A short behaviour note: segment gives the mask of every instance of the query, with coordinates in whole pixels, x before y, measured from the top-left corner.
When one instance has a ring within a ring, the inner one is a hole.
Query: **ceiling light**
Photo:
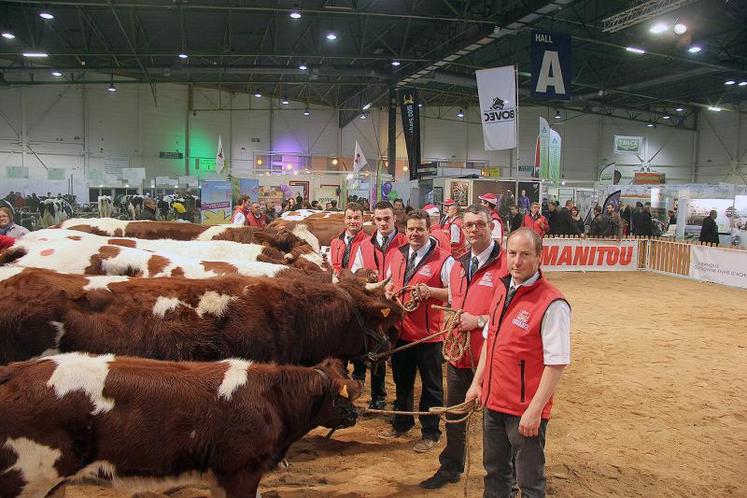
[[[48,54],[47,53],[35,52],[27,52],[23,53],[24,58],[25,57],[34,58],[43,58],[48,56]]]
[[[716,112],[719,112],[723,109],[717,106],[708,106],[708,110]]]
[[[261,92],[258,88],[253,95],[257,98],[261,98],[262,96]]]
[[[737,85],[740,86],[745,86],[747,85],[747,81],[742,81]]]
[[[289,170],[290,170],[294,167],[293,166],[291,163],[287,163],[286,165],[286,169]]]
[[[666,114],[662,116],[663,119],[668,120],[672,117],[671,116],[667,114]]]
[[[307,70],[308,69],[306,65],[302,63],[302,64],[299,65],[299,69],[303,71]]]
[[[557,119],[561,119],[562,117],[560,111],[561,110],[556,110],[556,112],[554,118]]]
[[[14,36],[12,33],[7,31],[3,31],[1,35],[2,37],[7,39],[11,39],[11,40],[15,38],[15,34]]]
[[[371,109],[369,108],[373,105],[370,103],[365,104],[362,108],[362,110],[367,111],[365,110]]]
[[[305,116],[309,116],[310,115],[310,111],[308,107],[306,107],[303,112],[303,113]]]
[[[64,74],[58,71],[53,71],[51,74],[56,77],[60,77]]]
[[[281,99],[281,104],[283,105],[287,105],[289,104],[289,100],[288,100],[287,96],[283,96],[282,101]]]
[[[737,82],[734,80],[728,80],[723,83],[728,86],[733,85]]]
[[[562,180],[561,183],[561,185],[564,185],[562,186],[566,185],[566,181],[564,180]]]
[[[464,117],[464,113],[462,109],[459,109],[457,116],[459,119],[463,119]]]
[[[679,107],[675,109],[678,112],[683,112],[684,110],[684,108],[680,107]]]
[[[187,59],[188,57],[188,55],[184,53],[180,53],[179,55],[178,53],[178,57],[181,59]]]
[[[688,50],[689,53],[699,53],[702,49],[702,47],[695,45],[692,46],[688,48]]]
[[[678,24],[675,24],[673,29],[674,33],[678,35],[683,35],[686,31],[687,33],[687,25],[680,23],[676,23]]]
[[[633,47],[626,47],[625,49],[626,51],[638,54],[645,54],[645,50],[639,48]]]
[[[400,66],[400,64],[401,64],[399,60],[394,60],[391,62],[392,66],[396,66],[394,67]]]
[[[50,20],[54,19],[54,16],[50,13],[46,12],[42,12],[38,15],[42,18],[46,20]]]
[[[326,36],[327,40],[328,40],[332,41],[337,39],[337,35],[335,33],[331,32],[328,32]]]
[[[300,12],[296,10],[294,10],[290,12],[289,16],[293,19],[300,19],[302,16]]]
[[[422,108],[423,104],[419,102],[418,105],[419,108]]]
[[[365,112],[360,114],[359,118],[363,120],[367,119],[367,116]]]
[[[655,126],[653,122],[649,122],[648,124],[647,122],[647,127],[652,128]]]
[[[116,92],[117,90],[115,85],[113,84],[115,83],[111,83],[108,88],[108,91],[111,92]]]
[[[339,164],[338,163],[338,159],[336,158],[335,158],[332,160],[332,164],[335,165]]]
[[[650,33],[655,34],[660,34],[668,30],[669,28],[668,24],[660,22],[653,25],[649,30]]]
[[[263,160],[262,159],[258,159],[257,162],[257,164],[261,166],[263,164]]]
[[[405,165],[406,166],[403,166],[402,170],[405,172],[409,171],[409,167]]]

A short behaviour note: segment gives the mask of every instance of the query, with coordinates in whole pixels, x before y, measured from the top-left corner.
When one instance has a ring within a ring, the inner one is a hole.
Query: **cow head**
[[[347,372],[340,360],[327,359],[314,367],[314,371],[321,377],[324,393],[323,399],[316,420],[317,424],[332,429],[354,426],[358,417],[358,411],[352,402],[361,395],[362,387],[360,382],[352,380],[347,376]]]

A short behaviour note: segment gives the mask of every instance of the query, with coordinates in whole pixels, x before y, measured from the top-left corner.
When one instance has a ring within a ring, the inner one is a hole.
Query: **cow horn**
[[[365,290],[368,291],[372,291],[380,289],[384,289],[391,279],[391,277],[388,278],[380,282],[374,283],[366,283],[365,286]]]
[[[343,385],[339,392],[340,396],[344,398],[349,398],[349,394],[348,391],[347,386],[348,385],[344,384]]]

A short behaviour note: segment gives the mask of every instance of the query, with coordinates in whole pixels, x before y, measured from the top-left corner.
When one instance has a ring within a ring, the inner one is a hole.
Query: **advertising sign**
[[[231,185],[228,181],[209,180],[201,182],[201,224],[214,225],[226,223],[230,222],[231,212],[232,190]]]
[[[747,252],[743,251],[704,246],[692,245],[691,252],[689,276],[696,279],[737,287],[747,288]]]
[[[532,98],[539,99],[567,100],[571,99],[571,81],[572,77],[571,56],[571,36],[564,34],[533,31],[531,35],[531,80],[530,85]]]
[[[514,65],[475,71],[477,81],[485,150],[501,150],[516,148],[516,119],[518,111],[518,103],[516,91],[516,78]]]
[[[637,271],[638,253],[638,240],[624,240],[620,241],[591,239],[547,239],[543,240],[543,251],[541,265],[542,271]]]
[[[643,150],[643,136],[632,136],[614,135],[614,154],[640,154]]]

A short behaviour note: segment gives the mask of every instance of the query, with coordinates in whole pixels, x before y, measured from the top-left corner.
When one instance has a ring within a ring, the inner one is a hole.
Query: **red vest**
[[[343,259],[346,245],[345,242],[345,237],[346,231],[344,231],[337,237],[332,240],[330,244],[330,254],[332,267],[335,272],[339,272],[342,268],[350,269],[354,260],[357,251],[361,243],[367,236],[366,232],[361,229],[353,238],[351,242],[351,248],[348,260],[347,265],[343,265]]]
[[[507,275],[506,258],[499,244],[496,243],[486,263],[473,276],[469,283],[467,277],[472,256],[471,251],[455,262],[450,272],[451,308],[460,309],[473,315],[489,315],[490,307],[496,292],[505,292],[505,287],[500,279]],[[482,335],[483,329],[477,328],[470,331],[471,355],[466,354],[457,362],[449,362],[457,368],[476,368],[484,340]]]
[[[231,218],[231,225],[235,222],[237,214],[241,213],[242,214],[243,214],[245,218],[244,224],[246,227],[247,223],[247,211],[246,211],[242,208],[237,206],[234,211]]]
[[[443,231],[440,225],[432,225],[430,229],[430,235],[438,241],[439,248],[449,251],[451,246],[450,238],[447,233]]]
[[[384,254],[376,241],[377,231],[370,237],[365,237],[360,244],[359,248],[362,254],[364,268],[378,271],[379,281],[386,279],[386,269],[390,262],[393,255],[400,246],[407,243],[406,235],[398,232],[393,238],[387,247],[386,251]]]
[[[459,228],[459,242],[455,243],[450,243],[452,254],[454,258],[460,258],[467,252],[466,239],[462,229],[463,223],[462,218],[458,217],[452,218],[447,218],[443,224],[442,229],[451,242],[451,229],[452,225],[457,225]]]
[[[261,215],[260,218],[256,218],[253,213],[250,212],[246,214],[246,226],[260,227],[261,228],[267,226],[266,217],[263,215]]]
[[[449,251],[439,247],[435,241],[431,238],[431,247],[428,252],[417,265],[412,276],[409,281],[405,281],[405,275],[409,250],[409,244],[402,245],[393,255],[391,259],[392,279],[395,292],[406,286],[413,286],[422,283],[430,287],[443,288],[443,284],[441,280],[441,272],[444,262],[451,256]],[[411,342],[417,340],[440,330],[442,312],[431,308],[431,304],[444,305],[442,301],[432,298],[420,303],[417,309],[406,314],[399,326],[401,340]],[[402,303],[411,299],[410,292],[406,292],[401,297]],[[441,336],[430,339],[425,342],[441,342],[444,338]]]
[[[486,353],[487,362],[482,385],[482,404],[492,410],[517,416],[522,416],[537,391],[544,369],[543,345],[541,335],[541,324],[546,311],[552,302],[564,299],[563,295],[540,274],[540,278],[532,286],[520,286],[505,312],[502,313],[506,290],[510,282],[510,276],[503,279],[504,290],[495,294],[491,307],[492,311]],[[552,396],[543,408],[541,418],[549,419],[553,401]]]
[[[505,230],[503,221],[499,213],[495,210],[494,209],[491,213],[491,219],[499,224],[501,228],[501,232],[502,236],[505,236]],[[492,225],[491,227],[491,233],[492,231]]]
[[[522,227],[526,227],[531,229],[541,237],[543,237],[549,230],[549,224],[547,220],[544,216],[540,214],[536,220],[532,217],[530,213],[524,214],[523,220]]]

